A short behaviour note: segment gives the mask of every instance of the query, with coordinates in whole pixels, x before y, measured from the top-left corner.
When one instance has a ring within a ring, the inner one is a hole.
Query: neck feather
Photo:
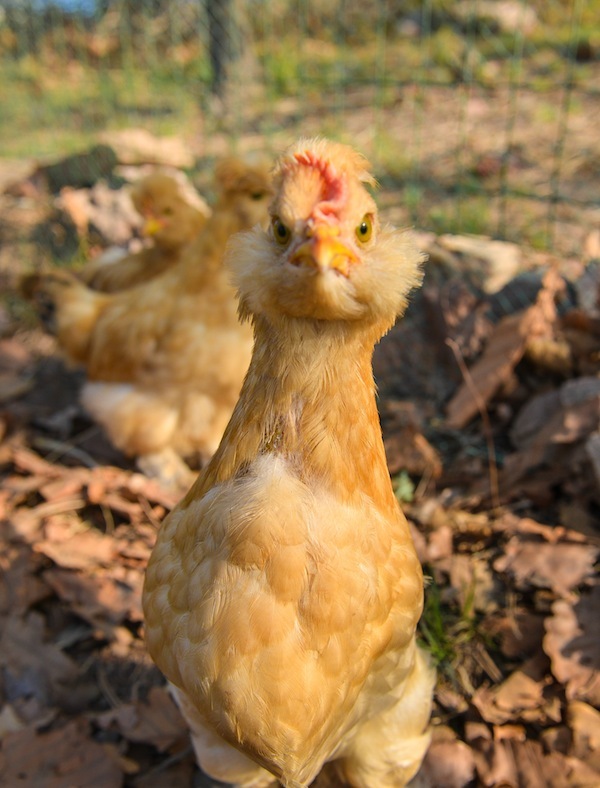
[[[285,456],[308,483],[321,485],[347,500],[365,494],[375,499],[379,505],[396,506],[389,479],[376,404],[371,362],[376,332],[370,337],[359,326],[351,324],[293,320],[286,323],[286,330],[276,329],[259,318],[255,323],[255,345],[252,361],[237,405],[220,447],[201,479],[205,489],[240,472],[258,455],[273,452]]]

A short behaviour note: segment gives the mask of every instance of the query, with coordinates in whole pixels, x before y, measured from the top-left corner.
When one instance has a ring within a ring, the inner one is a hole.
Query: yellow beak
[[[339,227],[331,227],[327,225],[317,225],[308,231],[308,239],[294,253],[290,258],[291,264],[299,266],[303,265],[321,270],[333,269],[345,276],[349,275],[350,264],[358,262],[357,255],[339,240],[340,231]]]
[[[146,218],[146,220],[142,229],[142,233],[147,236],[153,236],[163,228],[164,223],[158,219],[152,216]]]

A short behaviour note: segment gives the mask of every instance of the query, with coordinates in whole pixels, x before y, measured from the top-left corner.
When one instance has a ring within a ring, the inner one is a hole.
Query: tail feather
[[[24,275],[19,283],[19,291],[26,299],[32,302],[41,321],[48,333],[57,334],[56,315],[56,301],[52,291],[52,281],[64,281],[65,286],[68,286],[69,274],[56,273],[37,273]]]
[[[25,275],[20,282],[19,288],[22,295],[33,303],[45,328],[57,337],[59,344],[73,362],[86,363],[92,336],[98,318],[109,298],[104,294],[94,292],[79,281],[70,271],[56,270],[51,272],[38,273]]]

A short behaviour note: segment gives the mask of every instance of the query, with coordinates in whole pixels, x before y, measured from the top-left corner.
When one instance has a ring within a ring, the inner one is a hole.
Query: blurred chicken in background
[[[184,250],[197,236],[211,214],[210,208],[181,173],[176,174],[160,171],[156,171],[143,177],[131,187],[130,194],[134,207],[143,218],[142,233],[152,244],[137,252],[129,254],[120,250],[109,249],[87,264],[79,273],[81,279],[91,288],[105,292],[116,292],[150,280],[179,261]]]
[[[250,164],[232,157],[219,162],[215,172],[215,187],[218,197],[213,213],[194,242],[187,246],[179,261],[151,280],[116,293],[100,293],[89,288],[73,274],[60,269],[50,273],[29,275],[22,283],[23,292],[36,302],[68,359],[86,367],[87,379],[82,391],[82,403],[89,413],[104,427],[113,443],[127,455],[136,457],[141,470],[170,484],[188,484],[193,476],[181,457],[204,461],[215,451],[235,404],[251,356],[252,330],[239,322],[234,291],[222,263],[228,239],[234,233],[266,221],[272,183],[265,163]]]

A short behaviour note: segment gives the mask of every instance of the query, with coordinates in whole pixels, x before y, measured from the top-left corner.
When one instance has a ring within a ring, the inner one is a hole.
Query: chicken
[[[115,256],[114,250],[109,250],[87,264],[80,272],[80,279],[94,289],[106,292],[116,292],[149,280],[178,262],[185,247],[198,235],[211,213],[208,206],[187,181],[162,171],[155,171],[142,179],[131,188],[131,198],[134,206],[145,221],[141,232],[153,241],[153,245],[132,254],[123,253],[120,249]]]
[[[427,746],[434,673],[414,637],[422,607],[423,577],[405,518],[393,494],[379,425],[371,363],[374,345],[406,308],[408,293],[421,282],[421,256],[406,234],[379,223],[376,204],[364,185],[374,184],[365,159],[347,146],[320,139],[300,141],[277,162],[269,233],[258,229],[237,235],[230,244],[228,258],[238,290],[241,316],[252,322],[255,338],[252,360],[237,404],[217,452],[182,501],[163,522],[147,570],[143,597],[147,647],[168,680],[190,726],[200,768],[216,779],[250,787],[267,785],[277,779],[290,788],[308,785],[329,759],[349,785],[370,788],[405,785],[418,769]]]
[[[236,159],[225,159],[216,169],[215,177],[221,192],[209,222],[178,263],[148,282],[114,294],[99,293],[88,288],[67,271],[33,276],[25,287],[42,306],[49,305],[58,342],[70,360],[86,366],[87,379],[82,390],[82,404],[105,429],[113,443],[128,455],[136,456],[141,469],[172,484],[192,482],[178,458],[199,455],[206,460],[215,451],[236,402],[251,355],[252,331],[238,321],[234,288],[222,264],[227,239],[234,233],[266,221],[271,192],[270,174],[265,163],[248,164]]]

